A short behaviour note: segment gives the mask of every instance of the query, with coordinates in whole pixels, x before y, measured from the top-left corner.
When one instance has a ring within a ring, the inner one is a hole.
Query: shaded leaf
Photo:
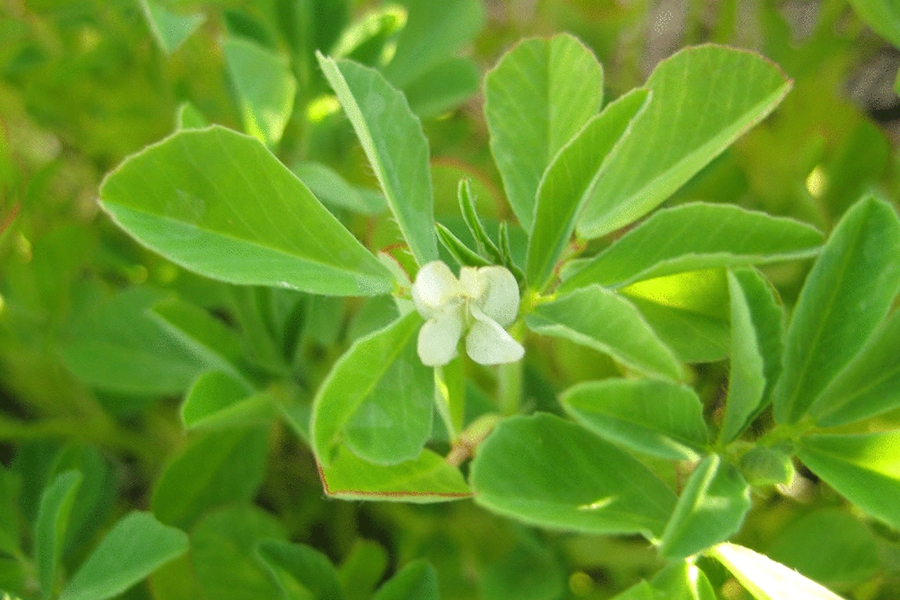
[[[314,600],[343,600],[345,596],[338,579],[337,571],[326,556],[309,546],[301,544],[294,544],[277,540],[262,540],[257,546],[258,554],[279,580],[285,589],[293,589],[298,585]]]
[[[184,42],[190,36],[205,22],[206,18],[204,14],[181,14],[169,10],[164,6],[154,0],[140,0],[141,9],[153,35],[160,47],[168,54],[175,52]]]
[[[45,488],[42,494],[34,529],[34,554],[37,565],[38,577],[43,598],[47,599],[54,595],[54,591],[61,552],[67,529],[71,510],[82,476],[78,471],[71,470],[60,474]]]
[[[434,568],[424,560],[420,559],[412,562],[403,567],[397,574],[380,587],[373,597],[373,600],[439,600],[439,594],[437,574]]]

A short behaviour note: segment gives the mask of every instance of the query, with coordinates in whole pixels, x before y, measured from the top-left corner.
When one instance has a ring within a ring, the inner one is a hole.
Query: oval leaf
[[[254,394],[248,390],[245,384],[229,375],[220,372],[212,371],[203,374],[196,380],[188,392],[181,407],[181,416],[184,426],[188,429],[208,427],[232,427],[243,428],[267,422],[277,414],[274,400],[264,392]]]
[[[808,277],[800,294],[786,338],[783,373],[775,391],[775,417],[780,422],[795,422],[801,418],[829,383],[860,349],[887,313],[900,287],[900,220],[890,205],[870,197],[859,202],[845,214],[834,230]]]
[[[541,178],[537,194],[534,223],[527,252],[526,273],[531,289],[541,290],[552,276],[556,264],[572,237],[577,215],[589,198],[597,189],[596,185],[606,164],[628,134],[633,120],[647,105],[649,92],[639,89],[631,91],[606,107],[602,113],[592,118],[576,136],[558,153]]]
[[[359,340],[337,361],[315,397],[311,427],[314,447],[318,459],[323,466],[330,465],[332,450],[342,442],[367,461],[385,465],[394,464],[417,458],[431,432],[434,396],[433,370],[422,363],[416,351],[417,334],[423,320],[413,311],[386,328]]]
[[[650,105],[635,121],[631,134],[613,159],[600,183],[601,193],[594,196],[582,214],[578,227],[579,235],[586,238],[599,237],[631,223],[654,209],[747,130],[771,112],[792,86],[778,66],[755,53],[712,45],[683,49],[659,64],[644,85],[654,93]]]
[[[107,176],[101,187],[102,206],[119,225],[139,241],[174,262],[203,275],[232,283],[281,287],[328,295],[374,295],[391,292],[393,280],[388,270],[350,234],[288,169],[281,164],[258,140],[217,126],[205,129],[181,131],[133,155]]]
[[[634,282],[682,272],[719,267],[730,267],[810,257],[816,254],[824,238],[814,227],[791,219],[776,217],[726,204],[691,203],[659,211],[620,238],[567,280],[561,289],[568,290],[596,282],[606,287],[618,288]]]
[[[149,513],[134,511],[124,517],[114,525],[75,574],[64,590],[60,600],[104,600],[117,596],[152,573],[158,568],[186,553],[189,545],[187,535],[178,529],[161,524]]]
[[[485,114],[490,134],[490,147],[512,209],[524,229],[531,231],[537,192],[541,178],[557,153],[600,109],[603,93],[603,75],[601,66],[588,48],[571,35],[561,34],[548,40],[534,39],[522,41],[509,51],[485,77]]]
[[[345,595],[339,583],[337,571],[326,556],[309,546],[270,539],[261,541],[257,546],[257,553],[287,590],[299,586],[311,595],[312,600],[345,600]]]
[[[373,168],[399,227],[419,265],[438,259],[436,240],[433,231],[433,195],[429,163],[429,150],[419,119],[413,114],[403,94],[391,86],[378,71],[348,60],[337,61],[319,54],[318,62],[354,128],[369,161]]]
[[[526,319],[527,326],[538,334],[565,338],[608,354],[628,367],[644,373],[674,379],[682,379],[682,368],[670,349],[663,343],[634,306],[622,296],[594,285],[576,291],[555,301],[539,305]]]
[[[548,414],[512,417],[501,423],[479,449],[471,467],[471,482],[476,493],[475,502],[492,511],[530,524],[567,530],[605,534],[641,533],[647,536],[660,534],[676,500],[671,490],[642,464],[628,454],[573,423]]]
[[[660,545],[660,553],[668,559],[683,558],[701,551],[729,537],[738,531],[751,504],[749,486],[735,467],[725,462],[717,455],[709,455],[696,467],[679,498],[671,518],[666,526]]]
[[[560,397],[560,402],[568,414],[580,424],[604,438],[633,450],[673,460],[695,460],[699,458],[698,451],[707,445],[709,435],[702,413],[702,404],[691,388],[657,380],[606,379],[601,381],[582,383],[566,390]]]
[[[816,474],[842,495],[868,513],[900,529],[900,512],[897,505],[897,499],[900,495],[900,431],[857,435],[814,435],[802,439],[798,456]]]

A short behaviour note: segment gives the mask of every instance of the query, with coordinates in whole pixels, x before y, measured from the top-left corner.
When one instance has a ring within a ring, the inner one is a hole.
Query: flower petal
[[[464,323],[462,304],[456,304],[447,307],[425,323],[420,330],[418,335],[417,350],[420,360],[427,366],[440,366],[448,363],[458,355],[457,347],[463,331]]]
[[[524,355],[524,348],[514,339],[496,322],[488,317],[476,307],[472,307],[471,312],[475,319],[466,338],[466,349],[469,356],[477,362],[483,365],[491,365],[519,361]]]
[[[484,313],[487,317],[495,321],[502,327],[506,327],[513,323],[518,313],[520,298],[518,283],[512,273],[504,267],[498,266],[480,267],[477,272],[478,279],[482,282],[484,291],[476,304]]]
[[[414,303],[418,311],[423,318],[429,319],[436,316],[440,311],[442,306],[459,294],[459,283],[447,265],[441,261],[433,261],[421,267],[418,272],[411,291]]]

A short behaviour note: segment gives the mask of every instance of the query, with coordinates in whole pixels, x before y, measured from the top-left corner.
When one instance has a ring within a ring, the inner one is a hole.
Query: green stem
[[[438,366],[434,368],[435,390],[435,401],[437,410],[446,427],[451,444],[455,444],[460,436],[455,426],[451,411],[451,391],[443,366]]]

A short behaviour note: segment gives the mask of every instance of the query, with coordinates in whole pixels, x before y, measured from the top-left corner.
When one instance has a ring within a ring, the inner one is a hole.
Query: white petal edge
[[[432,261],[419,269],[411,290],[412,298],[417,310],[423,318],[430,319],[439,313],[443,305],[459,294],[459,282],[446,264],[441,261]]]
[[[487,317],[495,321],[502,327],[507,327],[514,322],[518,312],[520,297],[518,284],[513,274],[506,268],[499,266],[489,266],[478,269],[477,276],[483,283],[484,291],[478,305]]]
[[[457,347],[462,334],[464,325],[463,308],[460,304],[447,307],[433,318],[428,320],[419,331],[417,343],[417,352],[422,363],[427,366],[440,366],[448,363],[458,355]]]
[[[466,350],[469,356],[476,362],[483,365],[494,365],[514,362],[523,358],[525,349],[496,322],[488,317],[476,307],[472,307],[471,311],[475,319],[466,338]]]

